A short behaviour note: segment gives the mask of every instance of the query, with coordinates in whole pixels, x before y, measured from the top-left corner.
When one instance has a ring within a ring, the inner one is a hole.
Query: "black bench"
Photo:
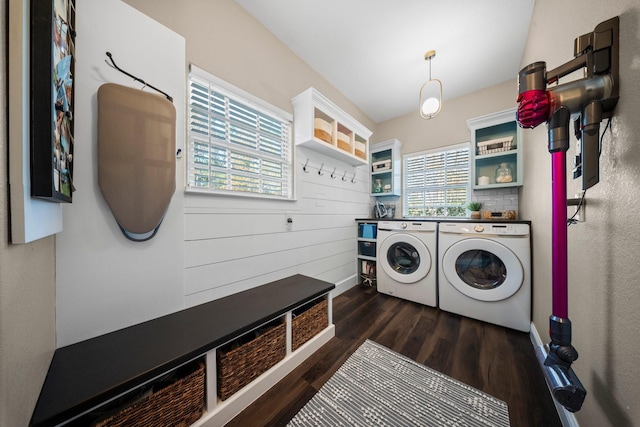
[[[74,344],[56,350],[31,419],[31,426],[53,426],[83,414],[122,394],[211,351],[228,341],[258,327],[268,321],[329,292],[335,288],[333,284],[301,275],[296,275],[171,314]]]

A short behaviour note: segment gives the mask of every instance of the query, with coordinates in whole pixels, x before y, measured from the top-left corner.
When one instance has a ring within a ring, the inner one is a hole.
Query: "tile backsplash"
[[[494,212],[499,211],[504,211],[515,210],[517,213],[519,209],[519,187],[509,187],[507,188],[488,189],[478,190],[474,190],[472,196],[472,201],[483,202],[482,210]]]

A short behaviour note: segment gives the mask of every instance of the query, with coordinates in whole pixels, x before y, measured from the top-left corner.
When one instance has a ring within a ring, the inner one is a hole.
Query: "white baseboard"
[[[335,284],[335,289],[331,292],[332,298],[334,298],[344,292],[345,292],[358,284],[358,275],[353,275]]]
[[[548,353],[548,349],[547,345],[543,343],[533,322],[531,322],[530,339],[534,348],[537,359],[541,369],[544,369],[544,362]],[[557,402],[553,397],[548,382],[547,387],[549,388],[549,392],[553,401],[563,426],[564,427],[579,427],[579,424],[575,416],[575,414],[569,411]]]

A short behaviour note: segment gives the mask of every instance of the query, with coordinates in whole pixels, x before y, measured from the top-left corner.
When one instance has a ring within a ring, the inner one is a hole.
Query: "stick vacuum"
[[[602,119],[611,117],[619,96],[619,18],[615,17],[597,25],[594,31],[574,39],[574,59],[547,73],[545,62],[535,62],[525,67],[519,72],[518,81],[519,90],[517,120],[521,127],[533,128],[544,122],[548,124],[548,150],[551,154],[552,174],[552,291],[553,301],[549,332],[550,337],[549,352],[544,363],[544,375],[555,399],[569,411],[576,412],[581,408],[587,392],[570,365],[578,358],[578,353],[571,343],[571,322],[568,317],[567,204],[566,152],[569,148],[569,122],[574,117],[574,133],[581,142],[580,160],[582,179],[582,189],[586,190],[599,182],[599,130]],[[584,69],[584,78],[547,89],[548,84],[556,83],[558,79],[582,68]]]

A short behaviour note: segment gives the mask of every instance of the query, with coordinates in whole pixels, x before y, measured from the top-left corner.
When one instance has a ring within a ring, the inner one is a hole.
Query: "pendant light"
[[[430,51],[426,52],[424,57],[429,63],[429,80],[421,86],[419,105],[420,116],[424,119],[430,119],[436,116],[441,111],[442,103],[442,84],[440,80],[431,78],[431,60],[435,57],[436,53],[434,49]]]

